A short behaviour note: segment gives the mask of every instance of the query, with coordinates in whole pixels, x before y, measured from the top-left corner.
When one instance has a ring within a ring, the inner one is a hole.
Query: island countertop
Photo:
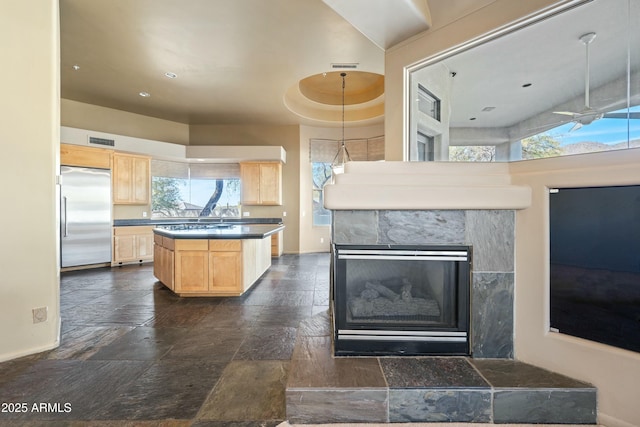
[[[262,239],[278,232],[286,227],[282,224],[244,224],[222,223],[204,223],[200,224],[188,223],[183,224],[165,225],[159,225],[153,230],[155,234],[174,239]]]

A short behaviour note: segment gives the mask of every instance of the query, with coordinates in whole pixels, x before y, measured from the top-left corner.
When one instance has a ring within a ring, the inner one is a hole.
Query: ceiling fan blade
[[[603,118],[626,119],[628,118],[631,119],[640,119],[640,112],[630,112],[628,113],[607,113],[603,115]]]
[[[583,126],[583,124],[579,122],[576,122],[573,127],[568,131],[571,132],[575,131],[579,129]]]
[[[560,121],[558,122],[552,123],[534,127],[530,128],[528,128],[525,130],[531,134],[533,134],[542,133],[560,126],[571,122],[569,121]]]
[[[580,113],[565,111],[555,111],[552,113],[562,115],[574,116],[580,114]]]

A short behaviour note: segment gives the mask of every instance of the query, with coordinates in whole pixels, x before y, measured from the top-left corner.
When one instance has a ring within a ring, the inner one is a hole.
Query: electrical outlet
[[[143,212],[142,213],[142,217],[145,218],[147,217],[147,212],[145,211]]]
[[[250,216],[250,212],[243,212],[243,216],[245,217],[249,217]]]
[[[320,239],[320,243],[324,243],[324,239],[322,236]]]
[[[40,307],[32,309],[33,322],[34,324],[39,323],[45,322],[47,319],[47,308],[46,306],[44,307]]]

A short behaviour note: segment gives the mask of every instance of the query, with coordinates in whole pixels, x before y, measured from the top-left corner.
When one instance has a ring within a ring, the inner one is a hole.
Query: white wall
[[[548,187],[568,187],[640,184],[640,149],[626,150],[510,163],[513,184],[529,185],[533,191],[532,206],[516,213],[516,283],[515,306],[516,315],[515,348],[516,358],[594,384],[598,389],[599,422],[607,426],[640,426],[640,388],[637,383],[640,378],[640,354],[556,333],[549,332],[549,240]]]
[[[0,199],[3,203],[1,216],[3,228],[0,252],[0,361],[53,348],[58,345],[60,319],[59,314],[58,222],[57,193],[55,177],[59,167],[59,24],[57,0],[42,0],[35,2],[20,0],[3,0],[0,18],[0,36],[3,41],[2,95],[0,103],[0,139],[3,143],[4,160],[0,173],[3,183],[0,187]],[[33,324],[32,309],[37,307],[48,307],[48,318],[45,322]]]

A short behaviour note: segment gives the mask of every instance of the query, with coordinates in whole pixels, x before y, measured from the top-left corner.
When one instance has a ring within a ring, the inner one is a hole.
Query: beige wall
[[[224,125],[191,125],[190,130],[190,145],[252,145],[257,146],[264,145],[283,146],[286,152],[286,162],[283,166],[283,206],[243,206],[243,212],[249,212],[251,217],[282,217],[286,228],[283,233],[284,253],[299,253],[299,221],[300,213],[298,200],[300,191],[299,126]]]
[[[189,145],[189,125],[132,113],[66,99],[61,99],[61,125],[74,128],[85,129],[102,132],[185,145]]]
[[[640,354],[556,333],[549,332],[549,295],[549,246],[548,187],[562,187],[640,184],[640,149],[637,149],[510,163],[513,183],[532,187],[533,201],[530,208],[516,212],[516,292],[515,297],[516,311],[516,357],[521,360],[592,383],[598,388],[599,422],[607,426],[640,426],[640,388],[637,383],[640,376]]]
[[[301,184],[299,196],[300,212],[300,253],[325,252],[330,251],[330,226],[313,226],[312,203],[311,164],[309,160],[309,141],[314,138],[340,140],[342,136],[342,128],[327,128],[307,126],[300,126],[300,133],[300,180]],[[384,135],[384,128],[383,124],[364,127],[350,127],[345,129],[345,139],[368,138]]]
[[[0,249],[0,361],[53,348],[58,345],[60,319],[59,312],[58,225],[56,176],[59,162],[59,49],[58,0],[27,2],[20,0],[3,0],[2,9],[11,13],[0,13],[0,35],[3,41],[3,67],[0,138],[3,142],[3,153],[5,157],[0,173],[3,182],[0,192],[0,197],[5,207],[2,211],[3,242]],[[45,322],[34,324],[32,320],[32,308],[48,307],[48,318]]]

